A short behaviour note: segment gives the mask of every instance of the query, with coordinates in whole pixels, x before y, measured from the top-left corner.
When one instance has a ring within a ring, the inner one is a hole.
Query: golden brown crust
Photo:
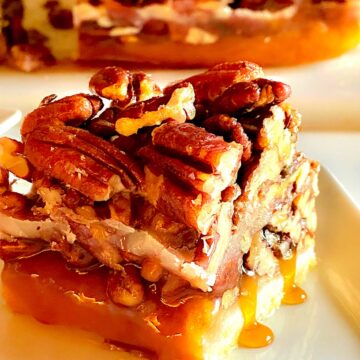
[[[241,58],[257,63],[262,66],[274,66],[293,65],[321,60],[337,56],[355,47],[360,41],[360,4],[353,2],[342,3],[332,2],[328,2],[315,5],[307,3],[299,9],[296,15],[290,19],[273,20],[273,26],[267,26],[264,30],[254,31],[250,34],[237,33],[233,30],[219,36],[217,40],[212,43],[202,44],[194,44],[176,40],[169,36],[147,36],[139,35],[131,41],[121,41],[122,37],[99,36],[94,32],[90,35],[80,28],[80,42],[79,61],[112,61],[135,62],[171,67],[190,67],[203,66],[207,67],[225,61],[235,61]]]

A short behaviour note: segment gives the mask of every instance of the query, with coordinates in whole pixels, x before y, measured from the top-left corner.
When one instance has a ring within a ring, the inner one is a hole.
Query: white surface
[[[267,348],[255,350],[240,349],[231,354],[230,360],[356,360],[360,359],[360,263],[354,254],[360,254],[360,245],[358,234],[360,223],[360,214],[335,181],[323,170],[320,180],[321,194],[318,202],[319,224],[317,242],[318,266],[310,275],[304,286],[309,296],[307,303],[296,306],[283,306],[268,322],[275,334],[275,342]],[[10,313],[0,298],[0,359],[5,360],[61,360],[68,359],[85,360],[100,359],[104,360],[135,359],[129,355],[109,350],[98,337],[88,333],[67,328],[40,324],[27,317]]]
[[[1,109],[0,107],[0,135],[2,135],[9,131],[10,129],[14,127],[21,121],[22,115],[20,111],[19,110]]]
[[[360,132],[351,132],[347,133],[339,132],[302,132],[299,137],[299,143],[298,147],[310,157],[319,161],[321,165],[328,168],[343,186],[357,206],[360,210]]]

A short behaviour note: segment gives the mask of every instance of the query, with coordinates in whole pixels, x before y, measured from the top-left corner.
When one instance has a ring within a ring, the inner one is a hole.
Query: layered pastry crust
[[[22,142],[1,138],[0,255],[6,262],[3,277],[6,301],[15,311],[30,314],[41,321],[72,325],[96,332],[110,340],[128,344],[155,352],[162,359],[189,359],[216,358],[231,350],[238,341],[245,346],[261,346],[272,340],[270,330],[257,322],[271,315],[281,302],[294,303],[305,301],[305,294],[298,287],[315,261],[314,240],[316,224],[315,199],[318,193],[317,184],[318,165],[295,148],[301,117],[286,101],[291,92],[287,84],[264,78],[261,67],[248,62],[218,64],[205,72],[161,88],[147,74],[115,67],[104,68],[92,77],[89,84],[92,94],[82,93],[59,99],[54,95],[47,96],[36,109],[25,117],[21,130]],[[9,172],[31,183],[33,189],[27,194],[18,194],[9,179]],[[22,296],[29,288],[33,288],[31,300]],[[44,302],[41,297],[54,300]]]

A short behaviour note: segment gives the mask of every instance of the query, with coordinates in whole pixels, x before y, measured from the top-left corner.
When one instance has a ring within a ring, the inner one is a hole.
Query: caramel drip
[[[240,346],[252,348],[257,348],[267,346],[272,342],[274,337],[271,329],[264,325],[256,321],[257,298],[258,282],[258,276],[250,276],[244,275],[242,279],[241,288],[241,294],[239,299],[241,308],[244,318],[244,325],[239,337],[238,342]]]
[[[294,250],[291,258],[287,259],[283,258],[279,260],[280,271],[284,278],[284,295],[282,301],[283,304],[292,305],[301,304],[307,299],[307,295],[305,291],[295,284],[296,266],[296,261],[297,257],[296,254],[296,250]]]

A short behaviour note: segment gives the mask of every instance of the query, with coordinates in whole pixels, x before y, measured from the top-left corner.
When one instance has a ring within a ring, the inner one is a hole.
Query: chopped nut
[[[118,271],[114,271],[109,275],[107,289],[108,294],[110,298],[114,303],[130,307],[134,307],[139,305],[143,302],[144,298],[144,290],[138,270],[132,265],[126,265],[123,270]]]
[[[128,111],[136,110],[141,107],[140,115],[135,117],[126,116],[126,114],[120,114],[120,118],[116,122],[115,126],[118,133],[127,136],[129,136],[137,133],[139,129],[145,127],[159,125],[166,120],[171,119],[181,123],[186,121],[195,117],[195,109],[194,105],[195,97],[194,91],[192,86],[189,82],[186,86],[175,89],[168,100],[167,96],[158,99],[161,100],[165,100],[165,104],[161,101],[159,105],[156,109],[147,111],[146,107],[140,103],[134,105],[132,109],[128,108]]]
[[[223,190],[221,194],[222,200],[224,202],[232,202],[238,198],[241,194],[241,190],[238,184],[233,184],[235,185],[231,185],[224,190]]]
[[[126,194],[118,194],[112,198],[109,203],[109,206],[111,219],[117,220],[123,223],[123,224],[130,225],[131,217],[131,204],[130,197],[125,195]]]
[[[7,170],[11,172],[20,178],[29,179],[31,173],[30,166],[27,160],[24,156],[23,151],[24,151],[23,144],[15,140],[5,137],[0,138],[0,167]]]
[[[145,259],[142,263],[141,272],[141,276],[146,280],[152,282],[157,282],[161,277],[163,273],[163,270],[161,266],[156,260],[152,259]]]
[[[27,200],[25,196],[21,194],[9,191],[6,191],[1,194],[0,199],[0,212],[8,214],[11,216],[16,216],[23,213],[24,212],[26,208]]]
[[[80,206],[77,208],[75,210],[78,215],[80,215],[89,220],[97,219],[97,216],[94,208],[90,206],[86,205],[84,206]]]

